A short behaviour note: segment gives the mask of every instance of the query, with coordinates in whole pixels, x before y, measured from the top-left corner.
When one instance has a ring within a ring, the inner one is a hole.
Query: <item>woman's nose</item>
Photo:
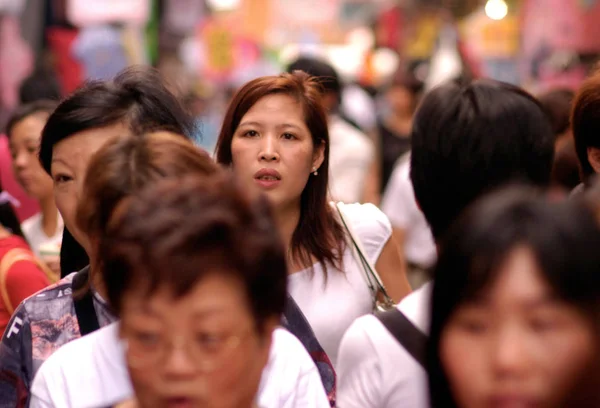
[[[269,161],[275,161],[279,160],[279,156],[278,147],[277,143],[275,139],[271,137],[263,137],[263,142],[261,148],[260,156],[260,160]]]

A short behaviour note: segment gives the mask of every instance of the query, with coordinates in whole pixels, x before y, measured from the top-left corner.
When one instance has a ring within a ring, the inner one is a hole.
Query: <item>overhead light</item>
[[[207,0],[207,4],[212,10],[217,11],[227,11],[236,9],[239,5],[240,4],[240,0]]]
[[[491,19],[496,20],[501,20],[507,16],[508,12],[508,6],[505,0],[487,0],[485,7],[485,12],[487,16]]]

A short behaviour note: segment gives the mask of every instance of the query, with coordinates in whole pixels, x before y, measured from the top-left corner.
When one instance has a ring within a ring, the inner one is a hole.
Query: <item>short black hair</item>
[[[31,74],[31,75],[24,79],[19,88],[19,98],[21,104],[26,104],[42,100],[51,100],[58,101],[61,97],[61,89],[58,81],[55,75],[50,70],[38,69]]]
[[[53,146],[62,140],[82,131],[112,125],[123,121],[134,133],[164,130],[190,137],[194,134],[194,122],[181,103],[168,89],[158,71],[150,67],[133,66],[122,71],[111,81],[90,81],[61,102],[50,117],[43,131],[40,148],[40,160],[45,170],[50,174]]]
[[[100,243],[101,270],[110,305],[119,317],[123,299],[133,288],[144,290],[150,295],[163,286],[169,289],[175,298],[185,295],[209,273],[225,273],[240,281],[245,289],[249,306],[255,319],[257,327],[261,332],[268,318],[281,319],[287,295],[287,270],[285,252],[268,203],[264,196],[252,194],[241,187],[230,172],[224,172],[210,177],[187,176],[181,179],[165,179],[130,197],[117,208]]]
[[[434,407],[456,407],[445,372],[440,361],[440,340],[447,325],[456,310],[467,302],[480,296],[495,283],[502,264],[517,247],[529,248],[537,263],[543,279],[558,298],[575,307],[588,319],[592,328],[596,328],[599,315],[600,297],[600,275],[597,270],[600,263],[600,230],[589,207],[579,200],[552,202],[537,191],[528,188],[515,186],[501,190],[478,201],[464,213],[450,229],[444,240],[434,272],[434,286],[432,294],[431,327],[427,358],[431,402]]]
[[[44,113],[49,115],[53,112],[57,105],[57,101],[45,100],[39,100],[34,102],[28,103],[20,106],[13,112],[8,121],[5,129],[5,133],[10,140],[12,131],[15,125],[31,115],[39,113]]]
[[[554,150],[554,136],[549,122],[537,101],[526,92],[515,86],[490,80],[477,80],[463,84],[453,81],[435,88],[426,95],[415,115],[412,132],[411,177],[416,198],[430,226],[435,238],[439,239],[459,213],[479,196],[508,182],[519,181],[545,187],[549,182]]]
[[[111,81],[89,81],[61,102],[50,116],[42,132],[39,157],[43,167],[50,175],[53,149],[57,143],[81,131],[108,126],[121,122],[129,126],[133,133],[144,133],[154,131],[168,131],[191,138],[195,130],[193,118],[188,114],[177,97],[169,91],[163,79],[156,69],[142,66],[133,66],[123,70]],[[61,249],[61,273],[63,277],[72,272],[80,269],[88,263],[88,258],[84,250],[65,227]]]
[[[342,85],[338,73],[330,64],[318,59],[307,57],[300,57],[289,65],[287,69],[287,73],[292,73],[295,71],[302,71],[317,78],[324,91],[334,93],[341,102],[341,97]]]

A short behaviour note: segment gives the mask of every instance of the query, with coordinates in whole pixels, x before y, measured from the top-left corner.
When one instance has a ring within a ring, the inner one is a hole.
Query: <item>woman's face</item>
[[[110,126],[82,131],[62,140],[55,145],[52,152],[51,173],[54,184],[54,195],[57,206],[66,226],[73,236],[84,248],[89,255],[91,250],[88,238],[78,229],[76,221],[76,211],[79,200],[83,191],[85,177],[90,159],[109,138],[129,133],[127,129],[122,123]]]
[[[530,250],[523,246],[512,251],[502,266],[498,278],[489,291],[476,300],[459,307],[451,317],[441,336],[440,347],[440,358],[454,397],[460,407],[467,408],[496,407],[557,407],[595,352],[595,344],[592,327],[579,311],[556,298],[548,285],[543,279],[537,263]]]
[[[148,297],[145,291],[138,288],[128,292],[123,302],[121,317],[121,335],[126,345],[126,358],[136,397],[141,407],[212,407],[227,408],[250,407],[255,399],[263,369],[268,360],[272,332],[277,324],[277,318],[267,324],[264,333],[258,333],[242,283],[220,270],[216,270],[200,281],[184,297],[174,298],[169,288],[163,288]]]
[[[410,91],[402,86],[395,85],[387,91],[386,98],[391,109],[395,114],[403,115],[408,113],[412,113],[414,109],[414,97]]]
[[[263,97],[244,115],[234,134],[231,145],[233,169],[243,180],[265,192],[276,207],[298,203],[312,171],[320,167],[324,158],[324,145],[315,146],[310,132],[305,123],[302,106],[289,95],[276,94]]]
[[[42,112],[31,114],[15,124],[11,131],[10,144],[10,149],[13,160],[13,168],[15,176],[18,182],[28,195],[38,200],[42,200],[52,198],[53,190],[52,178],[46,172],[42,167],[39,161],[38,156],[40,141],[42,130],[46,122],[48,115]]]

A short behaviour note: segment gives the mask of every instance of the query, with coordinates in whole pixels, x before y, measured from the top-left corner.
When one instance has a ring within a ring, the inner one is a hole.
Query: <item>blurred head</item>
[[[12,159],[13,170],[17,181],[27,194],[38,200],[53,199],[53,183],[49,174],[45,172],[40,163],[38,156],[42,130],[49,116],[56,107],[56,103],[49,101],[39,101],[20,106],[13,114],[9,120],[6,128]]]
[[[332,112],[337,110],[341,103],[342,91],[342,84],[338,74],[332,66],[324,61],[308,57],[301,57],[290,64],[287,68],[287,73],[293,73],[296,71],[302,71],[316,78],[320,85],[323,92],[323,105],[327,112]]]
[[[526,190],[516,189],[502,191],[479,202],[460,218],[444,239],[435,273],[435,284],[432,297],[432,317],[428,361],[430,373],[430,392],[433,406],[446,407],[518,406],[563,407],[562,403],[597,354],[600,292],[600,276],[597,272],[600,264],[600,232],[592,214],[587,207],[576,201],[551,203]]]
[[[573,106],[571,114],[571,125],[576,148],[582,173],[582,177],[585,181],[594,174],[600,172],[600,71],[594,74],[584,81],[580,87],[573,101]]]
[[[393,77],[385,93],[386,100],[392,112],[392,114],[400,116],[412,115],[416,109],[420,94],[423,89],[423,83],[416,78],[412,73],[408,72],[404,69],[400,69]]]
[[[300,221],[293,238],[292,246],[296,254],[305,254],[303,260],[308,261],[313,254],[320,261],[335,259],[331,249],[337,247],[342,234],[332,230],[331,225],[337,225],[328,206],[327,189],[329,166],[329,138],[326,115],[321,104],[319,86],[316,80],[301,72],[258,78],[244,85],[235,95],[227,110],[216,148],[217,161],[232,168],[242,182],[253,186],[266,194],[277,212],[287,209],[300,209]]]
[[[83,185],[82,196],[86,198],[78,202],[76,222],[77,228],[85,238],[85,248],[89,254],[97,252],[97,245],[107,226],[110,216],[119,203],[147,186],[166,178],[174,178],[178,179],[190,174],[201,176],[213,175],[218,171],[218,167],[206,153],[194,146],[192,142],[176,134],[168,132],[152,132],[114,138],[105,143],[91,159]]]
[[[556,89],[541,95],[538,99],[550,121],[554,133],[556,138],[555,143],[555,150],[559,151],[572,137],[570,130],[570,118],[571,106],[574,96],[574,92],[569,89]]]
[[[560,149],[556,151],[551,174],[551,182],[552,186],[562,188],[565,193],[569,193],[581,183],[580,170],[576,151],[574,143],[572,140],[568,140]]]
[[[479,196],[508,182],[517,181],[545,187],[549,182],[552,163],[554,138],[549,122],[536,100],[524,91],[511,85],[487,80],[477,80],[463,85],[456,82],[449,82],[432,90],[424,97],[414,118],[412,131],[411,176],[416,198],[432,230],[434,237],[438,240],[458,214]]]
[[[49,118],[43,131],[40,149],[40,160],[44,168],[53,178],[56,203],[65,223],[66,229],[65,238],[72,233],[78,243],[85,244],[86,238],[77,227],[75,220],[75,210],[83,189],[83,183],[90,158],[109,138],[155,131],[169,131],[179,135],[183,138],[192,134],[193,126],[192,122],[175,96],[169,92],[157,72],[149,68],[133,67],[123,71],[112,81],[93,81],[86,84],[60,103],[54,112]],[[64,245],[74,241],[68,239],[63,239],[61,262],[70,260],[69,251],[77,249]],[[74,270],[69,268],[68,273]]]
[[[19,98],[21,104],[27,104],[43,100],[47,100],[58,101],[61,97],[61,89],[56,77],[52,72],[45,70],[37,70],[28,77],[24,79],[19,88]]]
[[[262,195],[249,194],[226,172],[211,178],[193,177],[162,182],[137,194],[118,208],[101,243],[102,270],[110,304],[119,316],[121,336],[126,344],[126,357],[134,389],[141,406],[165,406],[178,403],[186,406],[235,408],[251,406],[257,392],[262,370],[268,360],[272,332],[279,323],[285,304],[287,272],[284,251],[267,202]]]

